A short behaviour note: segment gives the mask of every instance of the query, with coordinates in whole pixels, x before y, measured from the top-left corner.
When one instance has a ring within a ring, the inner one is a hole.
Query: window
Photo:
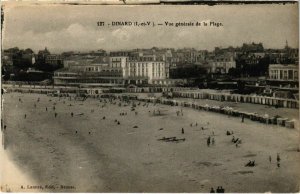
[[[287,71],[285,69],[284,72],[284,76],[283,78],[285,81],[288,77]]]
[[[297,80],[298,80],[298,71],[294,71],[294,79]]]
[[[293,70],[288,70],[288,79],[293,79]]]

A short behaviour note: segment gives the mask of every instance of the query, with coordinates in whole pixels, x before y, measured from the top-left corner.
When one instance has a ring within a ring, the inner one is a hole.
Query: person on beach
[[[215,193],[215,190],[212,188],[211,187],[210,193]]]
[[[25,113],[24,117],[26,120],[27,115]]]
[[[184,134],[184,128],[182,128],[182,134]]]
[[[270,154],[269,159],[270,164],[272,160],[271,155]]]
[[[221,185],[220,189],[220,193],[225,193],[225,190]]]
[[[47,106],[46,109],[45,107],[46,111],[48,111]]]
[[[72,111],[71,114],[72,118],[74,115]]]
[[[55,119],[57,117],[57,113],[55,111]]]
[[[210,135],[207,139],[207,145],[209,148],[210,144]]]
[[[250,164],[252,163],[250,159],[249,162],[245,165],[246,167],[252,165]]]
[[[232,137],[232,142],[235,142],[235,136]]]
[[[277,154],[277,162],[280,162],[281,159],[278,152]]]

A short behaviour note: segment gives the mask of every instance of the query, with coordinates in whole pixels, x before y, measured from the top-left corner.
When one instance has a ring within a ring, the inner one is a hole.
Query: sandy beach
[[[32,192],[173,192],[209,192],[211,187],[223,186],[226,192],[298,192],[300,176],[300,154],[297,150],[299,145],[299,129],[293,129],[272,125],[266,125],[247,120],[243,124],[240,119],[215,113],[194,110],[189,108],[175,107],[157,104],[146,105],[143,101],[131,112],[131,106],[117,100],[113,103],[104,103],[104,99],[88,99],[84,101],[71,101],[67,98],[50,97],[45,95],[34,94],[8,93],[4,96],[4,108],[3,121],[7,127],[5,131],[5,151],[9,156],[10,161],[19,168],[21,173],[33,180],[29,183],[23,183],[25,188],[21,189],[22,183],[13,191]],[[185,138],[185,141],[173,142],[158,141],[161,137]],[[242,144],[238,147],[231,141],[233,136],[242,140]],[[253,167],[244,167],[249,160],[255,160],[257,165]],[[209,136],[215,140],[215,144],[207,147],[207,140]],[[280,167],[276,166],[276,154],[280,154]],[[234,135],[226,135],[226,130],[233,131]],[[153,111],[158,111],[162,114],[154,116]],[[183,115],[177,116],[176,111],[182,111]]]

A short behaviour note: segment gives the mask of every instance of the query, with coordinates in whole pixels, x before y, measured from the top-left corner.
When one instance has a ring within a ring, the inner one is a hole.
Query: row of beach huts
[[[226,106],[226,107],[217,106],[213,106],[206,104],[205,105],[197,104],[197,102],[186,102],[172,99],[160,98],[139,98],[139,100],[154,103],[158,103],[172,106],[176,106],[189,107],[198,110],[214,112],[222,114],[224,114],[235,117],[240,117],[243,121],[243,119],[247,119],[258,122],[266,124],[270,124],[282,126],[289,128],[295,128],[295,120],[290,120],[292,119],[285,118],[278,116],[269,116],[268,114],[262,115],[255,113],[246,112],[234,109],[234,108]]]
[[[173,92],[173,97],[189,98],[198,99],[207,99],[219,101],[229,101],[234,102],[249,103],[267,105],[280,107],[289,108],[299,108],[299,101],[295,99],[288,99],[265,96],[253,95],[234,94],[230,93],[214,92],[210,92],[202,90],[192,90],[190,91],[177,91]]]

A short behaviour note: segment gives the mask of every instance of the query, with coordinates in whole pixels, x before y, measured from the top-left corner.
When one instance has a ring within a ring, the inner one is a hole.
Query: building
[[[205,61],[208,53],[208,51],[204,50],[198,50],[187,48],[183,48],[185,49],[179,49],[175,51],[172,51],[172,58],[171,62],[174,63],[179,63],[194,64],[201,63]]]
[[[111,65],[109,57],[106,56],[102,57],[98,57],[94,59],[81,59],[75,60],[74,58],[66,60],[65,68],[58,70],[54,73],[54,84],[59,85],[71,85],[78,86],[83,85],[98,86],[123,85],[124,83],[123,79],[122,68]]]
[[[168,78],[169,78],[169,76],[166,70],[168,67],[166,66],[166,62],[161,59],[157,59],[154,54],[154,56],[146,56],[134,58],[128,58],[128,60],[125,67],[125,71],[128,72],[128,76],[126,77],[127,83],[132,84],[157,84],[162,83],[162,81]]]
[[[147,85],[151,84],[160,85],[166,85],[173,84],[172,80],[168,80],[169,76],[168,66],[162,57],[158,57],[155,55],[135,56],[133,57],[123,53],[120,57],[116,52],[112,55],[103,57],[98,57],[94,59],[70,58],[65,60],[64,66],[65,68],[59,70],[54,73],[54,84],[61,85],[69,85],[91,84],[100,86],[109,84],[123,86],[132,84],[137,85]]]
[[[92,59],[81,58],[79,59],[80,58],[77,59],[73,57],[71,58],[67,58],[69,59],[64,60],[64,65],[63,67],[67,69],[70,68],[74,68],[78,67],[78,71],[83,70],[83,66],[84,68],[83,64],[89,64],[94,60]]]
[[[257,43],[251,42],[253,43],[243,43],[242,47],[236,49],[243,53],[251,53],[264,52],[264,47],[262,43]]]
[[[298,75],[299,71],[299,67],[298,65],[290,64],[285,65],[281,64],[270,64],[269,67],[269,80],[280,81],[298,81],[299,79]]]
[[[211,66],[209,70],[210,73],[214,73],[227,74],[231,68],[236,68],[236,62],[233,55],[227,54],[223,54],[225,55],[221,55],[215,56],[211,63]]]
[[[122,76],[123,78],[127,78],[129,75],[129,68],[127,68],[127,62],[129,58],[130,57],[124,56],[113,56],[109,57],[109,64],[110,68],[114,69],[116,71],[120,71],[122,72]]]
[[[110,54],[110,63],[111,67],[116,68],[121,68],[125,86],[126,85],[129,84],[139,85],[156,84],[164,84],[163,80],[169,78],[169,67],[168,69],[169,64],[165,58],[170,57],[170,52],[166,49],[151,48],[153,49],[136,49],[132,51],[128,51],[112,52]]]
[[[36,59],[37,57],[37,62],[39,63],[43,63],[41,64],[45,63],[46,59],[47,56],[51,54],[50,53],[47,48],[46,46],[44,50],[40,50],[38,53]]]
[[[49,54],[45,56],[45,63],[50,65],[59,66],[63,65],[63,57],[61,55],[53,54]]]
[[[266,81],[268,86],[273,89],[273,95],[279,97],[284,98],[296,98],[296,96],[294,96],[299,94],[299,66],[294,64],[270,64],[269,67],[269,75]]]

